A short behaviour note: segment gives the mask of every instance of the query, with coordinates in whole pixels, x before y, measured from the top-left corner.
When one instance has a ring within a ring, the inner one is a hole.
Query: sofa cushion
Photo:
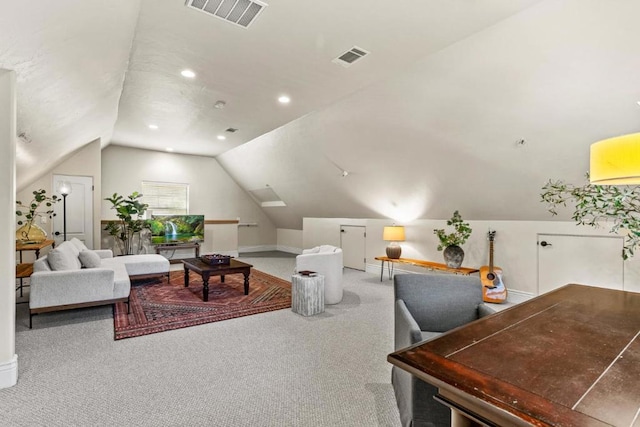
[[[339,248],[336,247],[331,245],[321,245],[319,248],[319,253],[327,253],[336,252]]]
[[[99,255],[94,251],[88,250],[84,250],[80,252],[78,257],[80,261],[83,268],[97,268],[101,266],[101,259]]]
[[[48,263],[52,270],[56,271],[71,270],[78,270],[82,267],[80,261],[78,258],[79,252],[75,253],[76,248],[70,242],[65,242],[49,252],[47,256]]]
[[[102,259],[102,265],[109,268],[114,265],[123,265],[130,276],[153,274],[161,274],[168,273],[170,268],[170,263],[165,257],[155,254],[142,254],[138,255],[132,255],[120,256],[113,258]]]
[[[88,250],[88,247],[82,241],[75,237],[74,237],[69,241],[79,250],[77,251],[81,252],[84,250]]]

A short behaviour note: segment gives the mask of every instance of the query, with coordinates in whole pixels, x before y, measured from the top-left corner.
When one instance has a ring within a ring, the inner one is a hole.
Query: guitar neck
[[[493,258],[494,244],[493,240],[494,239],[490,240],[489,251],[489,272],[492,273],[493,273]]]

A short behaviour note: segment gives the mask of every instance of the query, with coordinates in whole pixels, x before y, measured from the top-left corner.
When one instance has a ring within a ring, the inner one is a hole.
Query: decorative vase
[[[19,228],[16,232],[16,241],[23,243],[38,243],[44,241],[47,237],[47,233],[41,227],[36,224],[31,222],[27,222]]]
[[[443,252],[444,257],[447,267],[452,268],[459,268],[462,264],[464,257],[464,252],[462,248],[456,245],[450,245],[445,248]]]

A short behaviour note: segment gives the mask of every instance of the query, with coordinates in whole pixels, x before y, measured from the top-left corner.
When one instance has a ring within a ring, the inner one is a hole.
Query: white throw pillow
[[[99,255],[95,251],[89,250],[82,250],[78,256],[80,261],[83,268],[97,268],[101,266],[101,259]]]
[[[83,250],[88,250],[87,246],[82,241],[75,237],[73,237],[70,241],[78,250],[80,252],[85,251]]]
[[[321,245],[319,249],[319,251],[320,253],[335,252],[338,248],[334,246],[330,245]]]
[[[71,244],[67,245],[63,244],[58,247],[50,251],[47,256],[47,260],[51,269],[55,271],[72,270],[79,270],[81,266],[80,260],[71,247]]]

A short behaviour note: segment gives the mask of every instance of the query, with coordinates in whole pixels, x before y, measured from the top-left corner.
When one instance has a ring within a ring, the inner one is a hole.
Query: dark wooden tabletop
[[[569,285],[449,332],[432,341],[390,354],[388,361],[437,386],[445,398],[499,425],[600,426],[604,425],[640,427],[640,294],[580,285]]]
[[[183,259],[182,262],[190,269],[200,273],[203,271],[213,272],[220,271],[227,271],[239,269],[244,269],[253,267],[252,265],[242,262],[232,258],[229,264],[224,264],[214,265],[203,262],[200,258],[191,258],[189,259]]]

